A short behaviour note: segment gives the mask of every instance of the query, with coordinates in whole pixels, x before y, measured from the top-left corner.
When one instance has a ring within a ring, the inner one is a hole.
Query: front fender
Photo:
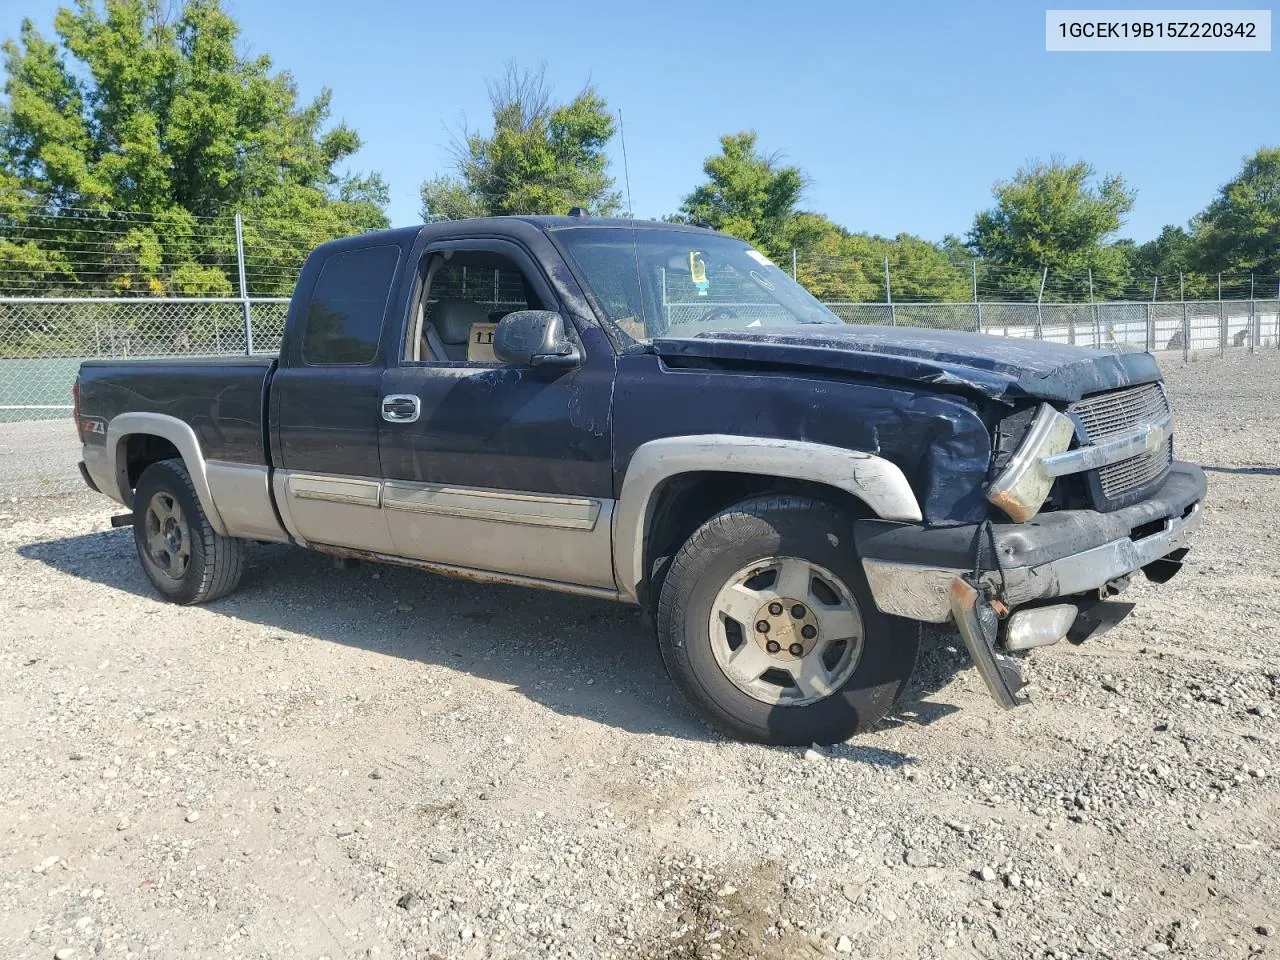
[[[654,493],[666,481],[680,474],[703,471],[744,473],[815,482],[846,491],[862,500],[880,519],[918,522],[922,520],[920,505],[900,467],[880,456],[807,441],[713,434],[661,438],[638,446],[628,465],[614,514],[614,570],[619,591],[626,598],[637,601],[644,574],[644,549],[652,519]]]

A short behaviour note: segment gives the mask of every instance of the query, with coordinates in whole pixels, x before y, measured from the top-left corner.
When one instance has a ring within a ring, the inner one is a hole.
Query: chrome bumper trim
[[[1166,518],[1163,529],[1137,541],[1128,538],[1118,539],[1091,549],[1034,567],[1025,567],[1005,572],[1005,601],[1012,606],[1034,600],[1080,593],[1101,587],[1110,581],[1136,571],[1186,545],[1189,536],[1199,527],[1203,517],[1202,505],[1198,501],[1187,516],[1180,518]]]
[[[1025,684],[1018,662],[996,649],[999,622],[996,612],[974,587],[961,578],[955,578],[949,589],[948,602],[961,636],[979,673],[993,698],[1005,709],[1012,709],[1027,701],[1018,694]]]
[[[862,563],[873,598],[878,608],[884,613],[924,622],[941,623],[951,618],[950,593],[952,582],[965,571],[960,569],[898,562],[864,559]]]
[[[1007,568],[1003,571],[1004,592],[1001,599],[1012,608],[1033,601],[1087,592],[1136,571],[1182,547],[1203,520],[1202,502],[1196,502],[1185,517],[1167,518],[1162,529],[1137,541],[1125,537],[1035,566]],[[927,622],[943,623],[952,617],[951,586],[954,579],[969,571],[963,569],[867,559],[862,562],[876,606],[884,613]],[[999,589],[1002,577],[994,571],[983,571],[982,581]]]

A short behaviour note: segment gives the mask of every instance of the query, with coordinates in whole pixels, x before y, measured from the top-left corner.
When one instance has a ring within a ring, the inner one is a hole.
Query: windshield
[[[615,326],[638,342],[658,337],[683,338],[707,332],[781,327],[799,324],[839,324],[843,322],[762,254],[741,241],[721,234],[677,230],[633,229],[622,227],[565,228],[556,232],[601,309]]]

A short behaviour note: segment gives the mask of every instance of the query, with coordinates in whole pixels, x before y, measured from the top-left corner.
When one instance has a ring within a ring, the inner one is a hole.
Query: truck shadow
[[[1259,476],[1280,476],[1280,467],[1266,466],[1222,466],[1206,465],[1202,468],[1208,472],[1214,472],[1228,474]]]
[[[721,738],[702,724],[669,683],[651,633],[637,608],[612,602],[505,585],[474,583],[389,565],[366,564],[339,570],[328,556],[283,545],[252,545],[247,552],[248,566],[237,592],[207,606],[209,610],[272,629],[456,670],[511,687],[557,713],[580,716],[636,733],[712,742]],[[16,553],[63,573],[160,603],[136,560],[130,530],[113,530],[24,545]],[[953,660],[937,642],[926,644],[911,688],[888,724],[928,724],[955,711],[956,707],[922,701],[954,674]],[[879,766],[901,766],[913,761],[899,752],[855,743],[837,755]]]

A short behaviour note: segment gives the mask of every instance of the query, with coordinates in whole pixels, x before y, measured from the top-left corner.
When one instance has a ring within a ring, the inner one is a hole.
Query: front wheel
[[[242,541],[217,534],[201,506],[188,470],[182,460],[172,459],[153,463],[143,471],[134,493],[134,534],[136,547],[145,572],[159,593],[168,600],[182,604],[199,604],[224,596],[238,586],[243,564]]]
[[[665,664],[675,683],[716,728],[736,738],[783,745],[838,742],[869,729],[890,711],[911,676],[919,649],[919,624],[881,613],[876,607],[853,547],[851,518],[831,505],[804,498],[754,499],[726,509],[699,527],[674,557],[658,598],[658,637]]]

